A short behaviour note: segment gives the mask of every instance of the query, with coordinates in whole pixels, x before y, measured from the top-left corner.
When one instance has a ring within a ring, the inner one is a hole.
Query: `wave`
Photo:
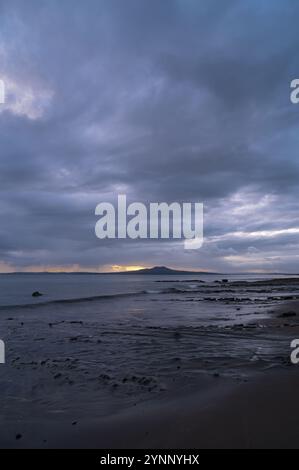
[[[142,295],[177,294],[194,293],[201,291],[192,289],[189,290],[172,287],[171,288],[140,290],[142,291],[124,293],[108,294],[85,297],[81,297],[62,299],[55,299],[44,301],[40,301],[32,303],[22,304],[4,305],[0,305],[0,310],[16,309],[37,308],[42,306],[62,304],[68,304],[77,303],[90,302],[113,299],[138,296]]]
[[[147,291],[139,291],[137,292],[122,293],[112,294],[108,294],[95,296],[76,298],[48,300],[48,301],[32,303],[24,304],[19,304],[0,306],[0,310],[16,309],[37,308],[43,306],[62,304],[67,304],[89,302],[105,300],[121,298],[136,296],[143,295],[151,293]]]

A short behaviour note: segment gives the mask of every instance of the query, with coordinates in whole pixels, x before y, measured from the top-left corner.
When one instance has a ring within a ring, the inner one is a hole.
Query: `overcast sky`
[[[298,28],[299,5],[293,0],[50,0],[0,0],[0,75],[6,86],[6,104],[0,106],[0,271],[54,269],[110,270],[112,266],[145,266],[158,265],[226,272],[261,271],[299,272],[299,107],[290,103],[290,81],[299,77]],[[117,194],[126,194],[130,202],[190,201],[203,202],[205,207],[205,243],[199,251],[185,251],[181,242],[100,240],[95,237],[95,207],[99,202],[116,200]]]

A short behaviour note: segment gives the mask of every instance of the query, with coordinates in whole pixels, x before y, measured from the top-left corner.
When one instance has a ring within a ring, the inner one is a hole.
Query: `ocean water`
[[[297,278],[286,283],[282,281],[270,282],[275,276],[204,276],[93,275],[37,274],[0,275],[0,338],[6,343],[6,364],[0,367],[0,389],[5,405],[2,412],[3,417],[28,416],[33,412],[47,416],[55,414],[74,414],[80,408],[81,413],[101,416],[145,400],[157,399],[173,390],[199,387],[198,378],[204,376],[218,376],[242,380],[254,373],[262,373],[274,367],[289,367],[291,337],[284,330],[280,321],[276,327],[272,320],[278,317],[276,308],[299,298],[299,283]],[[44,296],[37,298],[31,297],[34,291],[41,291]],[[221,281],[225,277],[228,283]]]
[[[282,278],[282,275],[251,274],[241,275],[208,275],[174,276],[141,275],[135,274],[128,275],[106,274],[102,275],[84,274],[0,274],[0,307],[10,306],[33,305],[43,303],[49,303],[53,301],[74,300],[82,300],[94,297],[99,297],[112,296],[122,294],[159,293],[163,293],[163,287],[168,286],[190,289],[195,289],[200,286],[196,283],[192,283],[193,280],[202,281],[206,284],[211,285],[215,284],[215,281],[220,281],[225,278],[231,281],[247,281],[252,282],[265,279]],[[32,293],[36,291],[43,293],[43,297],[33,298]],[[289,275],[285,277],[293,277]]]

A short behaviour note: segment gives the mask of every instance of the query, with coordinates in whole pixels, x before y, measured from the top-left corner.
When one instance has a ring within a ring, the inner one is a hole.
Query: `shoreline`
[[[7,363],[1,371],[3,406],[1,414],[3,425],[0,431],[0,448],[34,448],[159,449],[274,448],[298,448],[299,411],[297,414],[297,392],[299,385],[299,367],[290,364],[290,340],[299,338],[299,301],[282,300],[279,283],[277,295],[278,303],[272,301],[272,287],[262,287],[261,298],[256,302],[256,292],[251,297],[237,285],[234,293],[228,292],[227,297],[214,286],[214,297],[221,295],[218,306],[202,298],[206,293],[196,291],[171,292],[162,296],[151,294],[152,303],[147,298],[138,298],[138,306],[125,296],[122,301],[93,304],[82,304],[79,310],[63,307],[49,310],[42,306],[0,318],[2,327],[6,328],[7,348]],[[181,316],[178,323],[172,318],[179,312]],[[180,301],[177,308],[173,308],[173,301]],[[271,303],[267,303],[267,295],[271,295]]]
[[[0,448],[53,448],[136,449],[263,449],[291,449],[298,448],[299,411],[297,407],[299,383],[299,369],[294,366],[287,371],[271,371],[266,375],[260,374],[246,383],[231,383],[220,379],[201,393],[195,393],[185,396],[179,395],[168,400],[162,400],[157,403],[145,403],[102,419],[86,420],[82,419],[72,424],[60,418],[46,421],[33,420],[27,424],[29,432],[24,434],[24,438],[14,441],[5,438],[3,429],[0,436]],[[42,427],[43,441],[39,434]],[[10,429],[8,424],[6,431]]]

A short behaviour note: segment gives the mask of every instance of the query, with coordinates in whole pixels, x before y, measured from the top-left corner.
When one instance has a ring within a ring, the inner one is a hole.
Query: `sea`
[[[133,274],[126,275],[110,274],[46,274],[0,274],[0,339],[5,342],[6,363],[0,366],[0,385],[3,407],[2,414],[5,419],[14,419],[19,416],[29,419],[31,413],[47,418],[54,415],[69,416],[83,415],[102,416],[142,402],[155,400],[179,391],[186,394],[201,387],[201,378],[242,381],[254,374],[264,374],[267,370],[290,367],[290,344],[292,336],[288,327],[290,320],[280,320],[280,309],[299,298],[299,282],[297,276],[267,275],[174,275],[168,276]],[[32,292],[41,292],[41,297],[32,297]]]

